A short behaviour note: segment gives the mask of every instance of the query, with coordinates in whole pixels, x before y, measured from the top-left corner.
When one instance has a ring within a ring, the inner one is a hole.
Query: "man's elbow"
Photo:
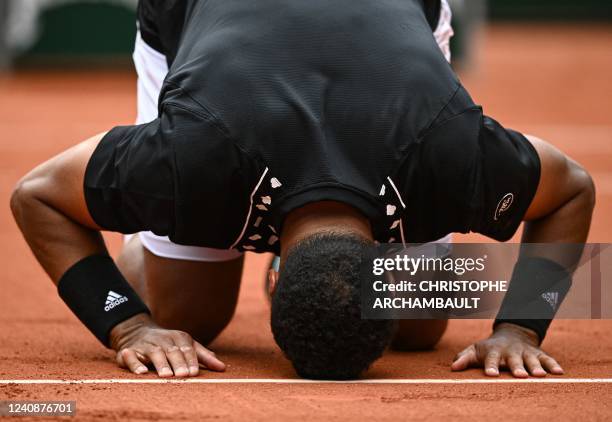
[[[18,225],[22,227],[29,212],[39,204],[40,204],[39,195],[40,187],[43,182],[40,177],[34,176],[30,173],[17,182],[10,197],[10,207],[15,220],[18,224]]]
[[[575,174],[576,182],[578,189],[578,193],[575,199],[579,200],[582,206],[586,210],[592,212],[595,206],[596,200],[596,189],[595,184],[592,177],[587,170],[579,166],[574,173]]]

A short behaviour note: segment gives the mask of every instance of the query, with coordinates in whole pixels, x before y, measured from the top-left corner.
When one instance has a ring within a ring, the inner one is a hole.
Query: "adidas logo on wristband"
[[[557,292],[546,292],[541,295],[542,298],[552,307],[553,311],[557,310],[558,301],[559,297],[559,293]]]
[[[124,296],[118,294],[111,290],[109,290],[104,309],[106,313],[107,312],[119,305],[128,301],[128,298]]]

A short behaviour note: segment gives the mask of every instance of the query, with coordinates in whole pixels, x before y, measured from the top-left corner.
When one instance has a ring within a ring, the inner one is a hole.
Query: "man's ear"
[[[269,269],[268,274],[268,293],[271,298],[274,294],[279,277],[279,273],[275,270],[273,269]]]

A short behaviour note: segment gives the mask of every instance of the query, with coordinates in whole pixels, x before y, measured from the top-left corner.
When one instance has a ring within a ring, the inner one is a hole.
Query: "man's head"
[[[391,321],[361,320],[360,267],[366,251],[371,245],[368,241],[359,236],[349,233],[322,233],[311,235],[297,242],[288,252],[273,294],[271,324],[275,340],[290,360],[299,375],[306,378],[323,379],[346,379],[355,378],[375,360],[381,356],[391,338],[393,326]]]

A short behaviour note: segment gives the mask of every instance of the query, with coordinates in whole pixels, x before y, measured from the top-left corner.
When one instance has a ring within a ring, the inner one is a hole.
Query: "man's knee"
[[[202,262],[187,260],[166,258],[155,255],[143,246],[140,236],[136,235],[126,242],[117,263],[122,272],[151,310],[153,320],[162,327],[186,332],[202,344],[210,343],[226,328],[233,316],[237,302],[243,263],[243,256],[233,260],[214,262]]]
[[[243,257],[234,260],[215,262],[200,262],[170,259],[158,257],[145,250],[145,265],[148,301],[154,320],[163,327],[184,331],[203,344],[209,343],[223,331],[232,319],[237,303],[243,263]]]
[[[394,350],[409,351],[430,350],[434,348],[444,333],[448,324],[448,320],[399,320],[398,327],[391,346]]]
[[[123,248],[116,260],[116,263],[122,274],[144,302],[148,305],[148,300],[146,292],[146,284],[144,270],[144,254],[143,247],[139,239],[138,235],[134,235],[128,240],[124,240]]]

